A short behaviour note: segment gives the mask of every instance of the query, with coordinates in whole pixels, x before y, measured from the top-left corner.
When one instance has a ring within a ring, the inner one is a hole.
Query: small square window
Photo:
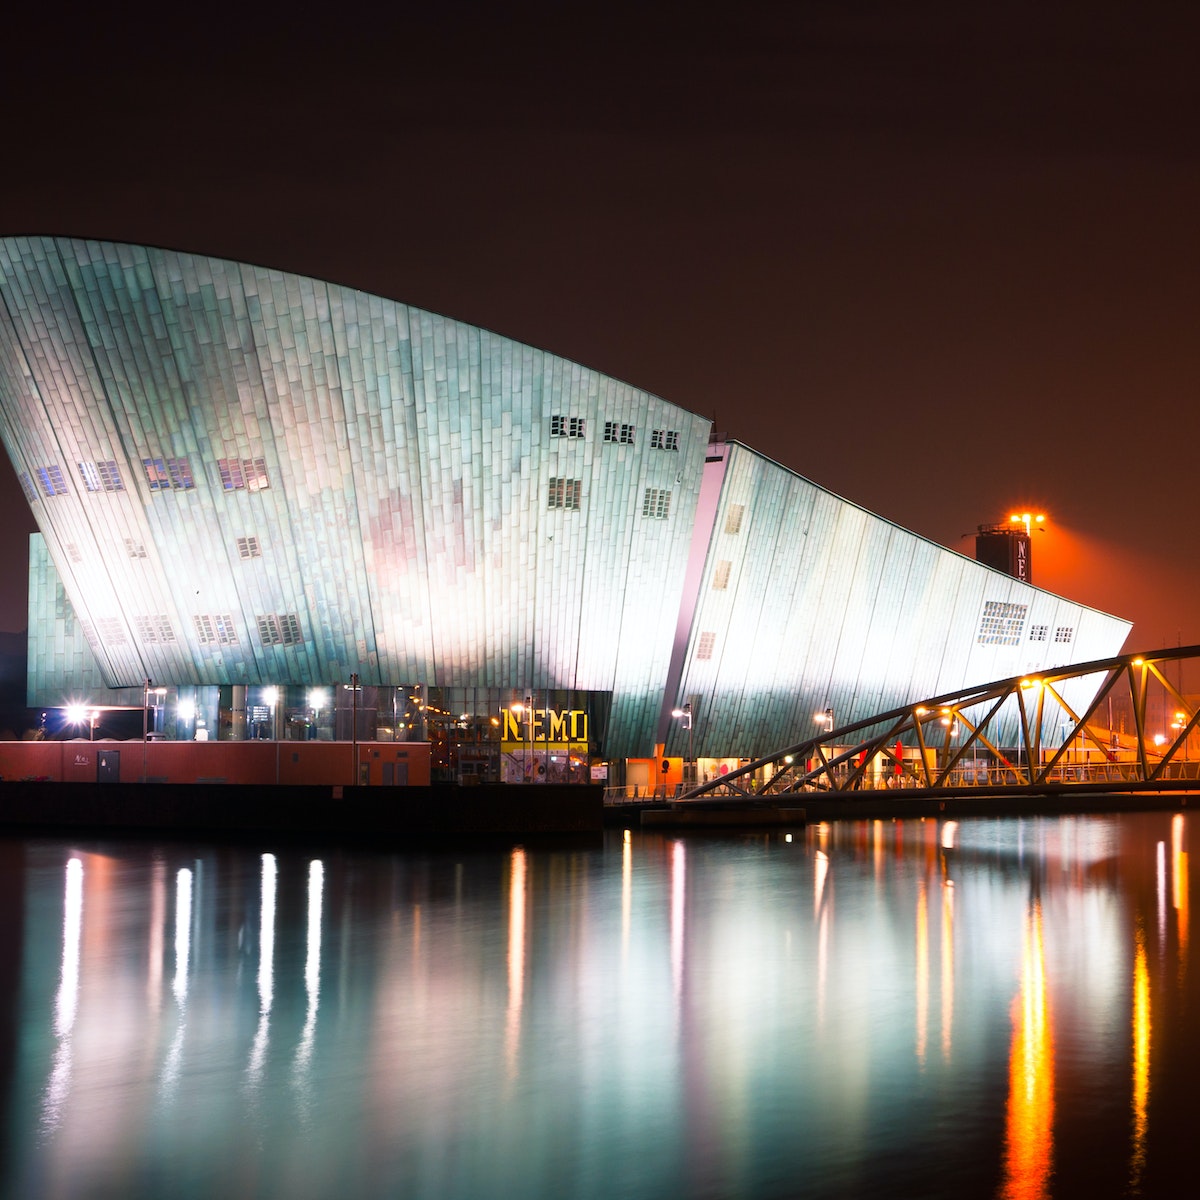
[[[37,493],[33,486],[31,478],[28,473],[22,472],[18,475],[20,483],[27,500],[31,504],[38,499]]]
[[[246,560],[262,557],[261,545],[257,536],[250,535],[236,538],[236,544],[240,558]]]
[[[251,493],[269,489],[269,480],[264,457],[243,460],[242,465],[243,474],[247,488]]]
[[[557,437],[581,438],[585,436],[585,418],[573,416],[551,415],[551,435]]]
[[[194,488],[194,481],[187,458],[168,458],[165,463],[172,487],[178,490],[189,490]]]
[[[552,477],[549,481],[548,496],[548,507],[552,509],[556,508],[578,510],[581,506],[581,481],[565,478]]]
[[[1030,641],[1043,642],[1047,640],[1050,627],[1046,624],[1032,624],[1030,627]]]
[[[98,617],[96,624],[99,636],[102,643],[106,645],[124,645],[127,641],[121,620],[116,617]]]
[[[642,516],[657,519],[666,519],[669,515],[669,509],[671,498],[671,491],[666,489],[645,488]]]
[[[142,460],[145,471],[148,485],[151,490],[165,490],[170,488],[171,482],[167,472],[165,461],[161,458],[148,458]]]
[[[264,645],[290,645],[302,642],[298,617],[294,614],[270,614],[257,616],[256,621],[260,638]]]
[[[1056,627],[1054,641],[1061,644],[1071,643],[1073,635],[1073,627]]]
[[[724,530],[726,534],[734,535],[739,534],[743,519],[745,506],[742,504],[731,504],[728,510]]]
[[[98,461],[96,467],[103,489],[108,492],[123,491],[123,484],[117,462],[114,460]]]
[[[240,490],[246,487],[240,460],[228,458],[217,459],[217,465],[223,491]]]
[[[135,540],[127,537],[124,541],[130,558],[137,559],[147,557],[147,552],[143,543],[135,542]]]
[[[712,585],[712,590],[726,590],[728,586],[731,570],[731,562],[727,560],[718,560],[713,574]]]
[[[149,644],[174,643],[176,639],[174,629],[168,617],[162,614],[154,615],[138,615],[134,619],[139,637],[143,644]]]
[[[47,467],[36,469],[36,474],[44,494],[48,497],[64,494],[68,491],[65,477],[60,466],[54,464]]]
[[[219,614],[217,615],[195,615],[193,619],[199,642],[203,645],[232,645],[238,643],[236,628],[231,614]]]
[[[709,631],[702,631],[700,635],[697,646],[696,656],[697,660],[711,660],[715,644],[715,632]]]
[[[116,461],[109,460],[98,462],[79,462],[78,467],[80,476],[88,492],[106,491],[110,492],[124,490]]]

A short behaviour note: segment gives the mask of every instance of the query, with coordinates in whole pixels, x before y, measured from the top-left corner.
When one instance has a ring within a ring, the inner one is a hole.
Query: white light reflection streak
[[[686,868],[686,848],[683,840],[675,840],[672,844],[671,871],[671,911],[670,922],[671,960],[676,1018],[678,1023],[682,1014],[682,996],[684,961],[685,928]]]
[[[178,1027],[163,1067],[163,1085],[165,1090],[172,1091],[177,1083],[185,1028],[186,1005],[189,969],[192,901],[192,872],[186,868],[182,868],[177,872],[176,889],[175,937],[175,974],[172,988],[179,1011]]]
[[[192,872],[186,868],[181,868],[177,876],[176,921],[175,940],[175,961],[176,967],[173,989],[176,999],[181,1008],[186,1004],[190,950],[190,926],[191,922]]]
[[[273,961],[276,896],[276,860],[272,854],[263,854],[261,882],[260,957],[258,976],[258,986],[260,1005],[260,1019],[252,1049],[249,1067],[250,1081],[256,1083],[261,1076],[267,1047],[269,1022],[273,998]]]
[[[151,879],[151,897],[149,927],[147,997],[151,1010],[156,1013],[161,1010],[162,1002],[164,935],[164,926],[166,918],[166,865],[160,858],[153,863]]]
[[[631,920],[632,876],[632,856],[631,831],[627,829],[623,832],[622,863],[622,964],[627,963],[629,947]]]
[[[815,853],[814,872],[814,916],[817,922],[818,953],[817,958],[817,1028],[823,1027],[827,978],[828,922],[828,906],[823,903],[825,886],[830,862],[825,852],[819,848]]]
[[[510,866],[508,960],[508,1007],[506,1023],[506,1060],[510,1079],[516,1078],[519,1049],[525,967],[526,856],[523,847],[516,847],[512,852]]]
[[[78,1006],[80,945],[81,940],[83,867],[80,858],[71,858],[66,865],[64,905],[63,948],[59,990],[56,998],[55,1031],[58,1041],[51,1072],[43,1102],[42,1126],[44,1134],[53,1131],[60,1123],[70,1084],[72,1059],[71,1035]]]
[[[299,1090],[307,1091],[304,1077],[308,1072],[312,1056],[319,999],[321,952],[321,924],[323,900],[323,864],[318,860],[311,860],[309,872],[307,928],[307,951],[305,971],[305,982],[307,997],[307,1013],[296,1054],[293,1071],[293,1084]],[[306,1093],[305,1100],[312,1099]]]

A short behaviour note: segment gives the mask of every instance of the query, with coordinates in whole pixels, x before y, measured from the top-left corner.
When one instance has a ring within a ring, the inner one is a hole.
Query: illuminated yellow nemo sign
[[[587,743],[589,739],[588,714],[586,710],[525,709],[523,715],[529,719],[522,723],[516,714],[506,709],[503,714],[502,742],[531,743]]]

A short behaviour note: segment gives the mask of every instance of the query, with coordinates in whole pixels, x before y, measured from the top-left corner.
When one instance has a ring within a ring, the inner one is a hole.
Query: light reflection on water
[[[21,841],[0,844],[3,917],[22,932],[0,952],[0,983],[18,999],[0,1041],[5,1132],[0,1180],[5,1196],[866,1196],[1174,1196],[1190,1142],[1191,1068],[1200,1058],[1188,961],[1190,815],[1145,814],[1071,818],[830,823],[784,837],[675,838],[615,831],[593,847],[384,854]]]

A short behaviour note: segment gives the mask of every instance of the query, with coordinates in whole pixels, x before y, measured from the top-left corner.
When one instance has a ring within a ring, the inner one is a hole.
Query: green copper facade
[[[30,704],[59,704],[82,684],[139,690],[146,677],[176,686],[331,685],[357,674],[365,685],[595,692],[612,695],[603,751],[610,759],[648,754],[663,739],[678,754],[685,744],[669,709],[690,700],[697,711],[694,753],[749,756],[783,744],[811,725],[813,705],[849,719],[929,693],[1047,665],[1117,653],[1130,625],[1027,586],[904,531],[737,444],[710,443],[710,422],[671,403],[563,359],[457,321],[332,284],[233,262],[136,246],[42,237],[0,239],[0,432],[44,537],[31,569]]]

